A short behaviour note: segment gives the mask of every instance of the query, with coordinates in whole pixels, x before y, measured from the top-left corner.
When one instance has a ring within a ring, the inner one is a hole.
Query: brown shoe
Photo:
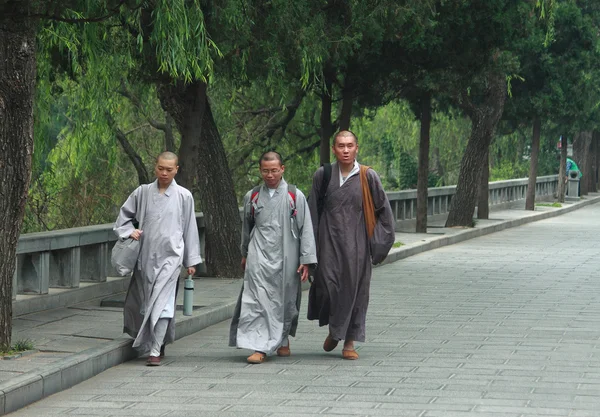
[[[156,356],[149,356],[146,363],[147,366],[159,366],[161,365],[161,361],[160,357]]]
[[[291,355],[291,351],[289,346],[289,342],[288,341],[288,345],[279,347],[276,352],[277,354],[277,356],[284,357],[288,357]]]
[[[324,342],[323,347],[323,349],[327,352],[329,352],[335,349],[337,346],[339,342],[340,341],[335,340],[329,335],[328,335]]]
[[[355,360],[359,359],[359,357],[358,353],[354,350],[342,350],[342,355],[343,359],[350,360]]]
[[[266,354],[261,352],[255,352],[247,358],[247,362],[251,364],[258,364],[263,363],[266,357]]]

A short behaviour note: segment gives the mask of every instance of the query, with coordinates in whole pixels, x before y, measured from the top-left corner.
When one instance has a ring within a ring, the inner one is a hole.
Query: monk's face
[[[345,165],[348,164],[352,164],[356,158],[358,147],[356,140],[352,135],[348,135],[344,136],[336,136],[334,144],[332,148],[334,154],[338,162]]]
[[[159,183],[160,187],[168,187],[171,183],[177,173],[178,169],[177,163],[175,159],[169,159],[159,158],[155,167],[155,174]]]
[[[276,188],[279,184],[283,175],[285,167],[280,163],[278,159],[267,161],[261,161],[260,165],[260,169],[261,175],[264,181],[268,188]]]

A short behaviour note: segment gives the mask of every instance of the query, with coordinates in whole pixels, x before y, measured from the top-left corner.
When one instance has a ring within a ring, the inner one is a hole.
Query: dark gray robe
[[[373,237],[368,240],[362,204],[362,193],[359,175],[350,176],[341,187],[338,164],[334,162],[320,222],[317,217],[317,197],[320,193],[324,169],[320,168],[315,172],[309,203],[317,245],[318,265],[309,295],[308,320],[319,320],[320,327],[329,324],[331,336],[336,340],[350,339],[361,342],[365,340],[365,325],[371,279],[372,263],[377,264],[384,260],[394,242],[395,236],[393,215],[390,204],[377,173],[371,169],[366,172],[374,204],[377,221]]]

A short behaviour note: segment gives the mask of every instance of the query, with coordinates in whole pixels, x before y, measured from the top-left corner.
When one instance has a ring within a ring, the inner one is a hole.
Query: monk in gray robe
[[[366,174],[374,205],[376,222],[372,239],[368,238],[363,205],[363,198],[359,174],[360,166],[356,161],[358,146],[356,136],[347,130],[336,134],[332,148],[338,162],[331,164],[331,175],[327,189],[323,189],[324,167],[319,168],[314,175],[309,202],[318,250],[318,265],[309,295],[308,316],[309,320],[319,320],[319,326],[329,325],[329,333],[323,345],[325,351],[334,350],[340,340],[344,340],[342,355],[343,359],[358,359],[354,341],[365,342],[365,323],[369,299],[372,265],[382,262],[393,245],[395,237],[394,220],[390,204],[376,172],[369,168]],[[324,196],[321,213],[319,218],[319,196]]]
[[[298,320],[301,297],[301,281],[308,280],[309,264],[316,264],[316,251],[310,214],[305,196],[301,191],[289,186],[282,177],[285,169],[280,155],[275,152],[267,152],[260,159],[260,170],[264,183],[260,188],[248,192],[244,197],[242,239],[241,243],[242,267],[245,271],[243,284],[231,324],[229,346],[254,350],[246,361],[256,364],[262,363],[268,355],[276,351],[278,356],[290,356],[289,336],[295,336]]]
[[[175,323],[176,295],[181,267],[185,267],[190,275],[195,274],[195,265],[201,263],[200,246],[195,214],[193,196],[188,190],[178,185],[174,179],[178,169],[178,157],[170,152],[163,152],[157,159],[155,169],[156,179],[153,183],[140,186],[132,193],[122,207],[113,229],[120,238],[132,238],[140,241],[140,251],[127,294],[124,307],[124,331],[134,338],[133,346],[143,354],[149,354],[147,365],[152,366],[160,365],[161,358],[164,354],[164,345],[173,341],[175,334]],[[133,222],[139,224],[137,229]]]

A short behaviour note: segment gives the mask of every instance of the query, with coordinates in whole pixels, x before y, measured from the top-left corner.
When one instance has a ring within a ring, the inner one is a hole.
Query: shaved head
[[[343,130],[341,131],[340,131],[335,135],[333,144],[335,145],[336,141],[338,137],[350,137],[354,139],[355,144],[358,144],[358,140],[355,134],[352,132],[348,130]]]
[[[259,165],[262,165],[262,162],[272,161],[275,160],[279,161],[280,164],[283,165],[283,162],[282,157],[278,152],[274,151],[270,151],[263,153],[263,154],[259,160]]]
[[[168,151],[164,151],[166,152],[162,152],[157,158],[157,163],[159,159],[167,160],[171,161],[172,160],[176,161],[175,162],[176,167],[178,164],[178,157],[175,153]]]

